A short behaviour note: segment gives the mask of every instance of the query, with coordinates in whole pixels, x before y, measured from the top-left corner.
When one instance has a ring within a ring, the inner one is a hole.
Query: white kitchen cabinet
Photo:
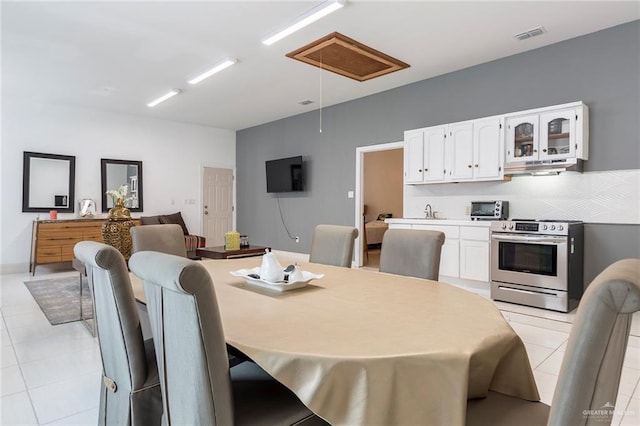
[[[404,171],[405,183],[423,183],[423,168],[424,146],[424,133],[423,129],[417,129],[415,130],[406,131],[404,137]]]
[[[459,261],[459,274],[460,278],[483,281],[489,281],[490,249],[490,234],[488,228],[467,227],[461,226],[460,231],[459,248],[460,252]]]
[[[464,180],[469,180],[473,179],[473,165],[474,161],[473,138],[473,122],[464,122],[460,123],[453,123],[448,126],[448,137],[447,153],[449,168],[447,175],[447,180],[457,181]]]
[[[459,226],[446,226],[419,224],[412,225],[412,229],[422,229],[426,230],[439,231],[445,233],[445,242],[442,247],[439,274],[441,275],[458,277],[459,273]]]
[[[500,180],[504,178],[504,146],[503,117],[492,117],[487,119],[475,120],[474,125],[473,150],[474,156],[474,179],[479,180]]]
[[[390,229],[423,229],[443,232],[445,236],[445,242],[442,248],[439,274],[444,276],[489,282],[489,256],[490,239],[489,222],[472,222],[465,220],[453,220],[399,219],[386,219]]]
[[[449,171],[447,175],[447,180],[456,182],[468,180],[491,180],[502,179],[504,175],[503,168],[503,134],[502,127],[503,119],[499,116],[467,122],[449,124],[449,138],[447,145]]]
[[[506,118],[506,163],[524,162],[537,160],[539,143],[539,116],[536,114],[510,117]]]
[[[506,155],[506,163],[511,165],[535,161],[549,161],[567,159],[588,159],[588,108],[583,103],[574,103],[528,111],[521,115],[517,114],[506,118],[506,139],[505,143]]]
[[[445,148],[446,126],[435,126],[426,128],[410,130],[405,132],[405,148],[404,152],[405,166],[405,183],[443,182],[445,171]]]

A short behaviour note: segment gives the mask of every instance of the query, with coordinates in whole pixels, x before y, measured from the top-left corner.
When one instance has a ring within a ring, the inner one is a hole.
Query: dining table
[[[257,286],[230,272],[260,267],[260,257],[222,260],[204,260],[199,262],[212,276],[226,342],[245,354],[276,379],[290,389],[315,413],[333,425],[461,425],[465,424],[467,399],[484,397],[489,390],[532,401],[540,399],[524,344],[492,302],[479,295],[442,282],[355,268],[348,268],[312,263],[300,263],[301,270],[324,275],[295,290],[279,291]],[[133,276],[132,283],[136,297],[144,303],[144,291],[140,280]]]

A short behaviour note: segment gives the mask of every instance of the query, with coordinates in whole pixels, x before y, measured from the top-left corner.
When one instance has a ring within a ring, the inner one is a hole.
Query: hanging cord
[[[320,54],[320,64],[319,71],[320,69],[319,82],[319,92],[320,90],[319,97],[320,104],[319,115],[319,133],[322,133],[322,125],[323,127],[322,118],[323,99],[322,94],[322,82],[323,66],[322,51]]]
[[[293,240],[297,240],[298,238],[299,237],[293,236],[292,236],[287,227],[285,223],[279,199],[279,196],[277,192],[276,194],[276,198],[282,223],[286,232],[287,232],[288,237]]]

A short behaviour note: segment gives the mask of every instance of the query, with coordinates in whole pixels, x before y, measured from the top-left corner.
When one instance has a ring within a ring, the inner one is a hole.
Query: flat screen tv
[[[302,156],[285,158],[266,161],[266,175],[267,193],[291,192],[304,191],[303,184],[303,165]]]

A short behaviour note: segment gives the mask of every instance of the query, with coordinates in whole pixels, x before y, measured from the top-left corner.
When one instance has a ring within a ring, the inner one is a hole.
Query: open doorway
[[[379,249],[385,225],[383,220],[377,221],[380,214],[390,214],[394,217],[402,217],[402,209],[404,196],[403,173],[403,142],[388,143],[356,148],[356,180],[355,225],[358,229],[360,235],[355,244],[355,265],[376,267],[379,259]],[[373,250],[367,251],[365,241]],[[371,241],[366,240],[369,235]],[[370,224],[365,226],[365,221]]]

